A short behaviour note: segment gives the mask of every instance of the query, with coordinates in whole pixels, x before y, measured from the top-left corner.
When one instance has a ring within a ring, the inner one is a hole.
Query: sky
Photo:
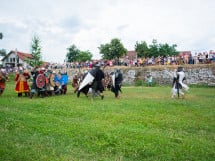
[[[118,38],[127,50],[134,50],[136,42],[146,41],[148,45],[152,44],[152,40],[156,39],[158,43],[162,44],[167,43],[170,45],[177,44],[177,51],[192,51],[192,53],[213,50],[215,50],[215,11],[214,13],[215,4],[215,0],[0,0],[0,32],[2,32],[4,37],[0,42],[0,49],[4,48],[8,52],[16,49],[21,52],[30,53],[32,40],[35,35],[40,38],[40,44],[42,48],[42,59],[49,62],[61,63],[65,60],[68,47],[74,44],[80,51],[90,51],[93,55],[93,59],[97,59],[101,58],[98,47],[102,44],[110,43],[111,39]]]

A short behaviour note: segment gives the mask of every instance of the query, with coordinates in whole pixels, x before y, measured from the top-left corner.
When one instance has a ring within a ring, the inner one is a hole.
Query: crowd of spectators
[[[116,66],[124,66],[135,67],[159,65],[174,65],[195,64],[209,64],[213,62],[215,62],[215,52],[213,51],[209,51],[211,52],[195,53],[194,55],[188,54],[183,55],[167,56],[162,56],[146,58],[141,58],[130,60],[126,57],[118,59],[112,60],[98,60],[82,62],[65,62],[61,64],[62,63],[51,63],[45,67],[55,70],[58,69],[60,70],[67,69],[73,69],[88,68],[88,69],[92,68],[94,63],[98,62],[103,66],[111,66],[109,67]],[[15,72],[17,71],[17,67],[11,68],[13,67],[5,67],[0,70],[3,70],[7,72],[5,73]]]
[[[100,60],[81,62],[69,62],[61,64],[55,64],[57,63],[50,64],[50,66],[52,69],[56,69],[75,68],[77,69],[82,68],[92,68],[95,63],[95,62],[99,62],[102,66],[108,65],[106,66],[127,66],[132,67],[156,65],[175,65],[194,64],[209,64],[213,62],[215,62],[215,52],[211,52],[207,53],[208,52],[204,52],[202,53],[196,53],[193,55],[189,54],[183,55],[167,56],[163,56],[147,58],[140,58],[132,60],[129,60],[127,57],[113,60]]]

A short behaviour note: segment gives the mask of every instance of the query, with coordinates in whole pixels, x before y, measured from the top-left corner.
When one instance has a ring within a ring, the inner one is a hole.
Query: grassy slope
[[[170,88],[166,87],[123,87],[122,99],[116,100],[111,92],[106,91],[104,101],[97,97],[94,101],[82,95],[79,99],[71,92],[73,87],[69,86],[69,93],[65,96],[57,96],[46,98],[33,98],[32,100],[24,97],[19,99],[13,90],[14,86],[13,82],[8,82],[5,92],[0,99],[0,160],[57,160],[214,160],[215,156],[215,105],[214,100],[215,92],[215,88],[192,88],[186,99],[170,99]]]

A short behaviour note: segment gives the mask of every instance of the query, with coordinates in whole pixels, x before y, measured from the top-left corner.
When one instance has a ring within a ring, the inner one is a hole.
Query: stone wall
[[[105,68],[105,72],[109,73],[117,68],[120,68],[123,74],[124,80],[123,79],[123,84],[130,85],[135,85],[136,80],[137,81],[146,81],[147,74],[151,74],[154,82],[159,85],[171,85],[173,80],[173,73],[174,69],[177,69],[177,66],[172,65],[166,66],[160,65],[162,66],[157,66],[137,67],[109,67]],[[195,84],[202,85],[202,84],[211,86],[215,86],[215,63],[211,64],[207,64],[191,65],[185,65],[183,66],[185,70],[186,79],[184,82],[187,84]],[[77,70],[74,70],[67,72],[71,74],[69,74],[70,80],[72,80],[72,76],[73,74],[78,72]]]
[[[146,81],[146,79],[147,75],[151,74],[153,78],[153,81],[160,85],[168,85],[172,84],[173,78],[173,73],[174,69],[177,69],[177,66],[171,66],[173,65],[169,66],[157,66],[137,67],[132,67],[130,68],[126,67],[121,67],[121,70],[123,74],[124,79],[123,83],[125,84],[134,85],[136,81],[140,80],[141,81]],[[211,86],[215,86],[215,64],[205,64],[203,65],[185,65],[183,66],[185,71],[186,79],[184,82],[188,84],[195,84],[202,85],[202,84]],[[109,72],[114,69],[110,68],[106,70]]]

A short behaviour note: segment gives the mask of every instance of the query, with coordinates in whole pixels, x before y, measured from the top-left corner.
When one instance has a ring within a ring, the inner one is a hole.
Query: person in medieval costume
[[[29,96],[29,92],[30,92],[29,86],[27,80],[30,79],[30,76],[28,72],[27,71],[23,71],[25,70],[21,67],[20,68],[19,66],[18,71],[15,78],[16,84],[15,90],[17,94],[18,92],[18,97],[21,97],[24,92],[25,94],[25,96]]]
[[[55,85],[54,80],[55,72],[50,70],[49,69],[46,73],[46,95],[51,96],[54,94],[54,89]]]
[[[88,93],[91,86],[92,85],[88,84],[87,85],[82,88],[82,89],[77,91],[77,96],[79,99],[80,95],[81,92],[85,94],[86,97],[88,97]],[[85,72],[84,70],[84,73],[82,77],[81,76],[80,85],[82,82],[85,78],[88,73],[87,69]]]
[[[46,87],[47,89],[46,84],[46,68],[42,67],[41,69],[40,67],[39,74],[37,77],[37,82],[38,92],[38,96],[42,97],[43,99],[46,95]],[[39,82],[41,83],[38,83]]]
[[[78,91],[79,83],[79,79],[77,74],[76,73],[73,77],[72,81],[72,85],[74,93],[76,93]]]
[[[112,79],[110,74],[107,72],[105,74],[105,82],[104,80],[105,84],[105,86],[104,84],[105,88],[104,86],[105,90],[111,90],[112,83]]]
[[[4,73],[0,70],[0,97],[4,91],[6,85],[5,81],[6,83],[6,74]]]
[[[104,80],[105,76],[103,71],[100,69],[100,65],[98,62],[95,66],[94,70],[93,68],[91,72],[94,77],[94,80],[93,80],[91,88],[92,88],[92,97],[96,96],[98,94],[101,98],[102,100],[104,97],[103,93],[104,89]]]
[[[62,78],[61,84],[62,88],[62,94],[66,94],[67,92],[68,76],[66,71],[64,74],[63,72],[61,76]]]
[[[30,98],[31,98],[36,94],[38,95],[36,96],[41,96],[42,98],[46,96],[46,85],[45,70],[47,69],[43,68],[39,69],[37,66],[31,71],[32,79],[32,84],[30,94]]]
[[[31,72],[32,79],[32,83],[30,93],[30,98],[32,98],[36,93],[37,95],[37,91],[38,89],[36,83],[36,79],[39,74],[38,67],[37,66],[34,68],[33,69]]]
[[[54,80],[55,84],[54,91],[56,95],[64,93],[62,91],[62,87],[63,81],[61,72],[59,72],[55,75]]]
[[[111,91],[115,94],[115,98],[119,98],[119,91],[122,92],[121,89],[122,82],[123,80],[123,76],[120,70],[121,69],[117,69],[114,73],[110,74],[112,75],[112,84]]]
[[[79,88],[78,86],[78,91],[81,91],[85,86],[90,85],[91,87],[92,94],[92,98],[94,98],[96,96],[100,96],[102,100],[104,97],[103,93],[104,89],[104,72],[100,69],[100,65],[98,62],[97,64],[93,66],[93,67],[87,74],[83,80],[80,84]],[[89,90],[88,90],[89,92],[91,91]],[[78,95],[77,95],[78,97],[80,96]]]
[[[185,84],[183,82],[186,78],[185,79],[185,74],[183,70],[183,67],[178,67],[177,71],[175,68],[173,75],[173,79],[172,92],[172,98],[175,98],[177,94],[179,98],[180,94],[183,98],[185,94],[183,91],[188,91],[189,89],[189,87]]]

